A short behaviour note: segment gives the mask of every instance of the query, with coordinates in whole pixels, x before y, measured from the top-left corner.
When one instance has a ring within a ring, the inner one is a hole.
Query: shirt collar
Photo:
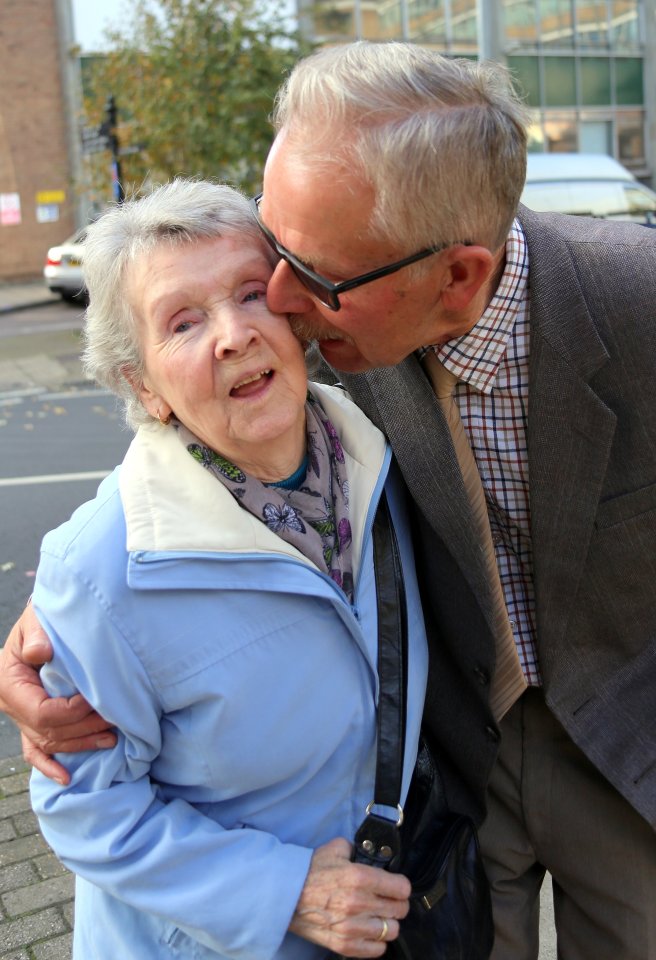
[[[421,357],[428,349],[433,349],[441,362],[451,372],[474,389],[487,394],[491,392],[521,305],[527,294],[528,282],[528,248],[521,224],[515,218],[506,242],[504,271],[498,286],[488,306],[475,326],[466,334],[439,346],[429,346],[418,351]]]

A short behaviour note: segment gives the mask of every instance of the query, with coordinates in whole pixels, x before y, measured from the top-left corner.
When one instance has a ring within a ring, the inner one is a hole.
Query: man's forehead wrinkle
[[[362,197],[363,192],[367,190],[368,185],[353,178],[352,172],[337,164],[333,163],[326,165],[325,174],[329,175],[328,185],[335,194],[339,193],[342,198],[352,199],[354,203]],[[363,218],[361,222],[354,228],[352,223],[349,228],[350,238],[360,242],[370,241],[374,236],[371,226],[371,215]],[[326,197],[326,179],[319,179],[316,175],[319,171],[309,166],[304,166],[304,172],[314,173],[314,188],[319,199]],[[308,231],[308,240],[311,245],[315,238],[320,241],[321,235],[321,217],[313,221],[312,229]]]
[[[358,172],[360,168],[354,142],[346,139],[345,135],[341,133],[338,144],[332,136],[329,140],[304,130],[302,136],[295,137],[292,131],[283,133],[279,136],[285,167],[301,175],[329,177],[332,184],[353,195],[371,186],[367,176]]]
[[[372,184],[358,175],[355,169],[334,152],[330,156],[313,142],[299,141],[284,131],[279,137],[269,158],[263,196],[262,220],[273,232],[280,244],[305,265],[324,275],[345,278],[375,268],[388,257],[387,251],[367,249],[379,240],[372,230],[369,198],[372,194]],[[395,252],[393,244],[388,252],[391,259]],[[284,194],[291,196],[286,204]]]

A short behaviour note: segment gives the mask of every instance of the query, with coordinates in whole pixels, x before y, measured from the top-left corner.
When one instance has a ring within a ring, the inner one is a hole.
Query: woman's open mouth
[[[265,369],[245,378],[237,383],[230,391],[230,396],[234,398],[243,398],[248,397],[259,392],[264,385],[270,381],[273,376],[273,371],[269,369]]]

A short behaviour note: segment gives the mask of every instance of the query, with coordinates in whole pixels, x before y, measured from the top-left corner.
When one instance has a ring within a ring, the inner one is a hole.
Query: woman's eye
[[[252,290],[245,294],[243,298],[243,302],[255,302],[264,298],[266,298],[266,290],[262,289],[263,290]]]
[[[173,330],[174,333],[181,333],[187,330],[192,326],[191,321],[186,320],[184,321],[180,321],[175,324]]]

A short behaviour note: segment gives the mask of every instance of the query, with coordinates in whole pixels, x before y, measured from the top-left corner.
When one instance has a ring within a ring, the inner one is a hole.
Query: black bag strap
[[[377,762],[374,803],[394,807],[398,806],[401,793],[406,721],[407,625],[407,619],[404,584],[397,540],[392,524],[386,496],[384,491],[377,510],[373,529],[374,561],[378,615],[378,658],[379,702],[377,714]]]
[[[391,520],[386,494],[382,493],[373,525],[373,545],[378,617],[378,661],[379,701],[377,713],[377,760],[374,796],[364,820],[356,833],[353,860],[393,870],[397,867],[400,854],[400,827],[403,817],[400,805],[406,725],[407,669],[407,614],[404,584],[398,544]],[[395,821],[369,812],[373,804],[394,808],[400,813]]]

